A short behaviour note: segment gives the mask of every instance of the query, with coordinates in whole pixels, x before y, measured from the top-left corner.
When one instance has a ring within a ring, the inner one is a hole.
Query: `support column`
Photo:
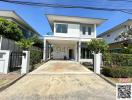
[[[81,41],[79,41],[78,48],[79,48],[78,53],[78,60],[80,63],[81,55]]]
[[[74,53],[75,61],[79,61],[78,60],[77,56],[78,58],[77,54],[78,56],[78,52],[77,48],[78,50],[77,46],[78,48],[77,44],[78,46],[77,42],[74,49]]]
[[[51,44],[49,44],[48,48],[49,46],[48,50],[48,54],[50,60],[51,58],[51,53],[50,55],[51,49]]]
[[[44,39],[44,45],[43,56],[43,60],[46,61],[46,39]]]

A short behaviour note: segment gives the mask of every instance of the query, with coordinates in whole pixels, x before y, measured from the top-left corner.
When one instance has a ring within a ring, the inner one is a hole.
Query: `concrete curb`
[[[107,82],[113,86],[116,87],[116,84],[109,79],[105,77],[105,76],[101,74],[102,75],[96,74],[99,76]]]
[[[15,83],[27,74],[24,74],[19,77],[10,82],[5,84],[1,86],[0,87],[0,92],[1,92],[7,88]]]

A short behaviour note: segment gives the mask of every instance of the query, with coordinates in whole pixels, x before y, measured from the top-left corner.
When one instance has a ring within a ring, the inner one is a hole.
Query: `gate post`
[[[94,54],[94,71],[95,73],[100,74],[101,61],[101,57],[102,59],[101,55],[103,54],[99,53],[98,54]]]
[[[8,73],[9,66],[10,58],[10,51],[8,50],[0,50],[0,72],[6,74]]]
[[[21,74],[25,74],[29,72],[30,68],[29,69],[30,65],[30,51],[23,51],[22,62],[21,70]]]

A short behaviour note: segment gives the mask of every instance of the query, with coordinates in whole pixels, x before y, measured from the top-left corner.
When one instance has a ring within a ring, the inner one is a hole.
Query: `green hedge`
[[[38,63],[42,61],[41,60],[43,56],[43,54],[41,50],[30,50],[30,65],[32,65],[33,67],[33,65]]]
[[[132,54],[128,54],[114,53],[107,53],[103,55],[104,66],[105,65],[106,66],[110,65],[109,66],[117,65],[120,66],[132,66]]]
[[[123,78],[132,77],[132,67],[104,67],[102,70],[102,74],[104,74],[106,76],[116,78]]]

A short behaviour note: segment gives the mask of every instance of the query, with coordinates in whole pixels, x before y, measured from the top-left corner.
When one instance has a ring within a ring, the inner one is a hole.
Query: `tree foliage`
[[[115,41],[122,41],[130,39],[132,39],[132,28],[128,30],[123,32],[118,36],[115,38]],[[126,54],[130,53],[131,55],[132,51],[132,44],[131,44],[127,42],[123,43],[121,45],[123,49],[122,48],[123,53],[128,53]]]
[[[115,38],[115,41],[121,41],[129,39],[132,39],[132,28],[128,30],[123,32],[118,36]]]
[[[35,35],[36,36],[34,36],[30,38],[33,42],[34,40],[34,42],[33,46],[38,47],[42,49],[43,49],[43,42],[39,37]]]
[[[92,52],[96,53],[96,54],[100,52],[103,53],[108,50],[108,46],[106,42],[104,40],[100,39],[93,39],[89,42],[88,43],[88,47]]]
[[[22,32],[16,24],[3,18],[0,18],[0,34],[5,37],[13,40],[18,41],[23,38],[23,33]]]
[[[34,43],[33,40],[29,39],[22,39],[16,43],[21,47],[23,48],[21,49],[27,50],[31,47],[32,47]]]
[[[126,54],[132,54],[132,44],[128,44],[127,46],[124,46],[122,52]]]

